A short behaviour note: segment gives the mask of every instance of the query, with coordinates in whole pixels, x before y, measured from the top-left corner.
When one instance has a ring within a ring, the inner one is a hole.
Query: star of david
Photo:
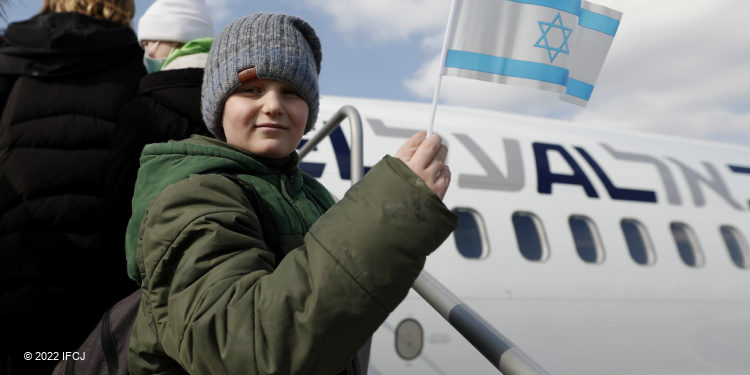
[[[560,52],[567,54],[569,54],[568,41],[569,38],[572,33],[572,29],[568,28],[563,25],[559,11],[557,15],[551,23],[547,22],[538,21],[539,26],[542,33],[541,36],[534,46],[535,47],[543,48],[547,49],[550,60],[550,62],[554,62],[555,59]],[[554,29],[559,29],[563,36],[563,40],[559,47],[551,47],[547,38],[549,32]]]

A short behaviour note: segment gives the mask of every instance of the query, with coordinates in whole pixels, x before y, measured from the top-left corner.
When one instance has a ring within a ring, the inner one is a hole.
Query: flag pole
[[[454,29],[454,21],[456,10],[461,0],[452,0],[452,2],[450,10],[440,59],[439,63],[437,79],[436,85],[433,98],[431,115],[429,125],[427,132],[427,137],[431,136],[434,123],[442,79],[445,72],[445,64],[447,56],[447,48]]]

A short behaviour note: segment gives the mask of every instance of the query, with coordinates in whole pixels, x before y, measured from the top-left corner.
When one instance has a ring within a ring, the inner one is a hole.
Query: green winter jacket
[[[368,172],[364,179],[350,189],[342,200],[322,214],[333,201],[322,186],[297,168],[296,152],[285,168],[271,169],[244,151],[217,140],[196,136],[186,141],[149,145],[144,150],[133,202],[133,213],[126,240],[129,261],[133,257],[143,294],[130,342],[128,364],[131,374],[319,374],[358,373],[351,359],[405,296],[424,265],[426,256],[439,246],[456,227],[457,218],[423,182],[398,159],[386,157]],[[252,183],[271,212],[284,250],[290,250],[278,265],[263,239],[259,219],[241,188],[227,178],[206,172],[218,170],[234,174]]]

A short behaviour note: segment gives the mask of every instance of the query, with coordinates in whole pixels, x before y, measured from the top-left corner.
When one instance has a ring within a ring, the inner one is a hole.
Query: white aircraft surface
[[[747,239],[750,233],[750,148],[731,145],[626,132],[615,132],[547,119],[439,105],[433,130],[448,143],[452,183],[443,202],[461,216],[459,228],[427,261],[425,269],[551,374],[750,374],[750,252]],[[368,374],[498,374],[498,370],[413,290],[373,336]],[[322,97],[318,128],[342,106],[352,105],[361,115],[365,170],[387,153],[392,155],[408,136],[428,127],[431,105],[336,97]],[[337,197],[342,197],[351,184],[349,171],[351,135],[347,120],[303,159],[305,171],[319,178]]]

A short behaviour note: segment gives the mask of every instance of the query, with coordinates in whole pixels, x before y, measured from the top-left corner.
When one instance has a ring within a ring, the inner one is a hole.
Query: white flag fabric
[[[623,13],[583,0],[455,0],[455,5],[446,36],[445,59],[441,74],[493,82],[517,85],[560,93],[563,100],[582,106],[587,104],[621,19]]]

